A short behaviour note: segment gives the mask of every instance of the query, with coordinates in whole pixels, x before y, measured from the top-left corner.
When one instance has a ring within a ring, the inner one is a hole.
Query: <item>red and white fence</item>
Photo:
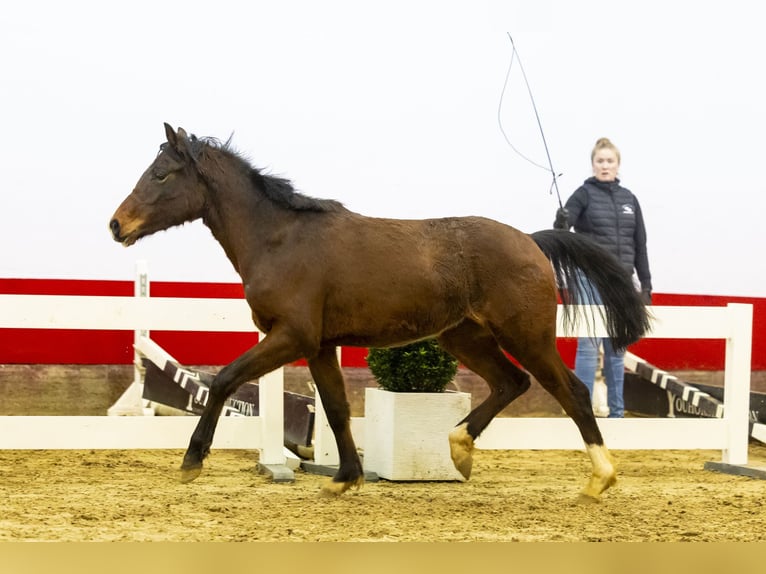
[[[249,308],[244,300],[195,298],[149,298],[148,281],[144,267],[139,263],[135,297],[22,295],[0,295],[0,328],[48,329],[126,330],[135,332],[136,340],[152,330],[226,332],[256,332]],[[0,449],[74,449],[185,448],[199,417],[93,416],[1,416],[0,421]],[[285,460],[283,448],[283,368],[263,377],[259,386],[261,413],[256,417],[221,417],[213,443],[214,448],[261,449],[261,464],[283,464]],[[127,394],[139,392],[135,397],[140,399],[138,360],[136,356],[136,379]]]
[[[750,304],[730,304],[725,307],[653,307],[653,330],[647,337],[674,339],[722,339],[726,341],[724,415],[718,419],[598,419],[606,444],[612,449],[721,449],[723,462],[733,464],[747,464],[748,421],[753,312]],[[140,332],[153,330],[176,331],[254,332],[250,311],[244,300],[229,299],[21,295],[0,295],[0,328],[128,330]],[[0,449],[173,448],[185,448],[198,417],[48,417],[0,416]],[[281,369],[263,378],[260,387],[260,415],[256,417],[225,417],[220,421],[213,448],[258,448],[264,464],[283,464],[283,374]],[[496,418],[477,441],[477,447],[483,449],[580,449],[584,446],[574,423],[569,418]],[[318,412],[316,440],[324,444],[332,443],[322,416]],[[362,445],[363,419],[353,419],[352,426],[358,443]],[[328,452],[321,464],[333,464],[333,448],[322,448]],[[560,321],[559,336],[578,336],[581,332],[565,332]],[[604,336],[604,325],[596,324],[595,336]]]

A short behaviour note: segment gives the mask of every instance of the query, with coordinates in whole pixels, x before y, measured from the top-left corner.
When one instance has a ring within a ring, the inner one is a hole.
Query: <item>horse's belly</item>
[[[361,305],[325,315],[323,323],[323,339],[334,344],[348,346],[380,347],[395,346],[434,336],[463,320],[466,315],[465,307],[446,304],[446,301],[437,299],[418,304],[396,305],[391,301],[377,301],[371,300]]]

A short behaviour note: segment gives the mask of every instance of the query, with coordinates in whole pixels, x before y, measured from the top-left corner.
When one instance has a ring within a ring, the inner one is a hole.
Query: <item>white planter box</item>
[[[390,480],[411,481],[433,480],[438,481],[465,480],[455,468],[450,457],[448,434],[470,411],[471,397],[469,393],[455,392],[431,393],[409,393],[391,392],[376,388],[366,388],[365,400],[364,469],[376,473],[379,477]]]

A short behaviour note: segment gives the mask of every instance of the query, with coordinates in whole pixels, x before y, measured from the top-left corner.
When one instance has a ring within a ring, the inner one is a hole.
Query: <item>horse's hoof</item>
[[[588,505],[597,504],[601,502],[600,498],[584,492],[581,492],[578,498],[577,503],[581,505]]]
[[[472,470],[474,444],[474,440],[467,431],[467,423],[464,423],[451,431],[449,435],[450,453],[454,466],[467,481],[470,477]]]
[[[593,472],[586,488],[582,491],[581,498],[585,497],[593,499],[596,501],[600,500],[601,494],[617,482],[617,474],[615,465],[611,455],[604,445],[585,445],[593,464]]]
[[[197,478],[201,474],[202,468],[201,463],[199,466],[184,468],[183,466],[180,471],[180,482],[185,484],[191,482]]]
[[[361,476],[353,481],[343,482],[328,481],[323,487],[320,492],[320,498],[336,498],[338,497],[348,490],[353,487],[357,489],[361,488],[364,482],[364,477]]]
[[[601,494],[617,482],[617,478],[615,472],[605,477],[601,476],[593,475],[585,489],[584,489],[580,495],[580,502],[600,502]]]

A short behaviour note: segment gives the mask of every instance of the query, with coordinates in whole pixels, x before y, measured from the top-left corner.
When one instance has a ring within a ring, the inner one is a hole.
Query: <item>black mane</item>
[[[254,183],[261,188],[265,196],[275,203],[285,208],[297,211],[330,212],[344,211],[345,207],[340,202],[330,199],[314,198],[295,191],[292,182],[287,179],[263,174],[258,169],[251,167],[251,177]]]
[[[310,197],[296,191],[291,181],[287,179],[266,174],[251,165],[249,161],[231,146],[231,138],[225,142],[210,137],[198,138],[193,135],[190,137],[191,151],[192,155],[196,161],[204,155],[206,150],[216,150],[241,162],[249,173],[251,180],[263,193],[269,200],[284,208],[296,211],[325,212],[332,212],[345,211],[343,204],[335,200]]]

